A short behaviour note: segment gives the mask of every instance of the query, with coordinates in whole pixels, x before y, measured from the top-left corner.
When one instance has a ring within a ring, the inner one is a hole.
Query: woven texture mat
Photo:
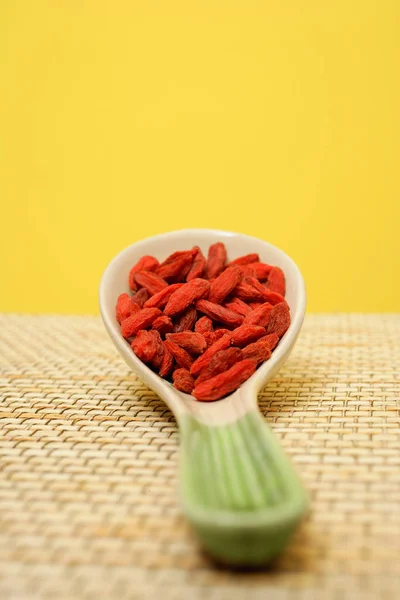
[[[400,316],[386,315],[309,315],[291,358],[260,396],[261,410],[295,463],[312,497],[312,511],[283,556],[267,572],[232,572],[215,567],[199,549],[177,502],[178,434],[174,418],[160,399],[128,370],[105,333],[99,317],[62,317],[0,316],[0,597],[34,599],[116,599],[175,598],[305,600],[316,598],[400,598],[400,420],[399,416]]]

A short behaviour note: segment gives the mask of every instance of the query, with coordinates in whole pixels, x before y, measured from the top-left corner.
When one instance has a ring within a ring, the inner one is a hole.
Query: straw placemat
[[[200,551],[177,503],[178,437],[174,418],[159,398],[139,381],[119,358],[97,317],[64,317],[0,316],[0,411],[0,598],[98,599],[182,598],[304,600],[315,598],[400,598],[400,425],[399,410],[400,316],[388,315],[309,315],[291,358],[259,397],[263,413],[297,466],[312,496],[312,512],[283,556],[267,571],[255,573],[234,573],[214,567]]]

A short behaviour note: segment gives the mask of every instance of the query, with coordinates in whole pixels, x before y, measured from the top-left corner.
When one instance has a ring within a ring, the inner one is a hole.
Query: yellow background
[[[97,313],[97,286],[103,269],[114,254],[135,240],[167,230],[195,226],[237,230],[266,239],[283,248],[297,261],[306,278],[310,311],[394,311],[400,309],[399,245],[400,69],[400,3],[396,0],[290,0],[283,2],[222,0],[2,0],[0,7],[0,116],[1,280],[0,311]]]

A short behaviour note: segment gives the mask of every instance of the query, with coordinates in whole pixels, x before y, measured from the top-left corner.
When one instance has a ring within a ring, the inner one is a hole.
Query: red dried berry
[[[257,308],[258,308],[264,304],[266,302],[249,302],[249,305],[253,311],[254,310]]]
[[[242,300],[238,298],[234,297],[230,302],[225,303],[225,307],[245,317],[246,316],[252,312],[251,305],[247,304]]]
[[[281,302],[285,301],[285,299],[281,294],[272,291],[268,289],[265,285],[260,283],[257,279],[252,277],[248,277],[246,281],[262,294],[264,302],[268,302],[273,305],[277,304]]]
[[[163,345],[164,349],[163,358],[160,366],[159,375],[164,378],[168,376],[172,370],[174,364],[174,360],[173,356],[164,341]]]
[[[193,250],[186,251],[177,251],[172,254],[156,269],[156,273],[161,277],[165,279],[178,279],[180,280],[184,279],[180,276],[183,270],[188,271],[192,265],[194,254]]]
[[[134,279],[138,285],[146,289],[151,296],[159,292],[168,287],[168,283],[163,279],[156,274],[152,272],[148,271],[140,271],[134,275]]]
[[[267,327],[270,319],[270,314],[273,308],[271,304],[265,303],[260,306],[254,309],[251,314],[246,317],[243,322],[243,325],[258,325],[263,327]]]
[[[270,291],[276,292],[285,297],[286,286],[285,288],[285,276],[282,270],[278,267],[273,267],[268,275],[267,286]]]
[[[254,360],[257,364],[257,365],[269,359],[271,355],[271,350],[268,343],[261,340],[259,340],[249,345],[242,349],[243,357],[245,358]]]
[[[192,330],[197,320],[197,312],[194,307],[190,307],[176,319],[173,331],[176,333],[179,333],[183,331]]]
[[[164,346],[160,333],[156,330],[151,330],[148,332],[155,336],[157,348],[154,356],[151,362],[152,366],[153,365],[158,371],[160,367],[161,366],[164,354]]]
[[[172,341],[178,345],[183,348],[191,354],[200,354],[206,349],[207,345],[206,341],[203,336],[199,333],[190,331],[184,331],[179,333],[171,333],[166,335],[166,339]]]
[[[243,316],[215,303],[210,302],[206,300],[198,300],[196,303],[196,308],[201,312],[205,314],[215,321],[223,323],[232,327],[239,326],[243,320]]]
[[[192,249],[196,251],[196,253],[194,257],[193,262],[188,273],[186,277],[186,281],[190,281],[194,279],[202,277],[204,273],[206,265],[206,260],[201,250],[197,245]]]
[[[189,394],[193,391],[195,383],[194,377],[190,373],[187,369],[183,368],[177,368],[173,373],[173,383],[175,388],[185,393]]]
[[[159,317],[152,323],[152,329],[153,329],[157,330],[160,334],[161,336],[165,336],[165,334],[172,332],[174,327],[171,319],[167,316],[164,315]]]
[[[116,315],[117,321],[120,323],[127,318],[136,312],[140,310],[139,306],[133,302],[132,298],[128,294],[124,293],[117,298]]]
[[[209,301],[219,304],[227,297],[242,279],[242,273],[239,267],[233,266],[224,270],[211,284],[209,296]]]
[[[162,309],[165,307],[169,299],[174,292],[181,287],[182,287],[183,283],[176,283],[170,285],[167,287],[162,289],[160,292],[156,293],[152,296],[144,303],[144,307],[147,308],[156,307]]]
[[[121,333],[124,338],[128,338],[133,336],[137,334],[139,330],[148,329],[156,318],[162,315],[161,311],[156,308],[147,308],[143,309],[124,320],[121,325]]]
[[[255,372],[256,368],[256,361],[249,359],[245,359],[235,364],[231,368],[224,372],[195,386],[193,394],[198,400],[205,401],[210,401],[217,400],[233,392]]]
[[[233,260],[228,264],[232,265],[247,265],[253,263],[259,262],[259,255],[256,253],[249,253],[251,254],[244,255],[237,258]]]
[[[270,290],[266,288],[266,292],[264,296],[265,301],[270,303],[271,305],[275,305],[285,301],[285,297],[280,294],[276,292],[270,291]]]
[[[260,340],[257,341],[262,341],[267,344],[271,351],[275,348],[279,341],[279,337],[276,333],[272,333],[264,336],[258,339]]]
[[[248,283],[248,277],[255,277],[256,273],[256,270],[254,269],[252,264],[248,265],[247,265],[240,267],[243,275],[243,283]]]
[[[137,304],[140,308],[142,308],[149,297],[149,295],[146,289],[142,288],[141,287],[134,295],[132,299],[133,302]]]
[[[211,378],[222,372],[227,370],[236,363],[242,360],[242,353],[240,349],[235,347],[232,347],[222,350],[216,353],[211,359],[208,364],[200,373],[196,381],[196,385],[200,384],[201,382]]]
[[[205,316],[202,316],[196,323],[194,329],[195,331],[203,334],[206,332],[212,332],[213,330],[213,325],[212,321],[209,317]]]
[[[193,360],[189,353],[185,350],[172,341],[167,339],[165,342],[165,344],[179,366],[190,370],[193,363]]]
[[[256,289],[261,295],[263,301],[267,301],[266,298],[268,292],[267,289],[264,284],[260,283],[257,278],[251,276],[247,276],[249,277],[246,277],[246,283],[250,285]]]
[[[264,327],[253,325],[242,325],[231,332],[231,345],[234,346],[243,347],[255,341],[265,335],[266,331]]]
[[[155,362],[155,366],[160,366],[163,355],[163,345],[159,334],[155,331],[140,330],[135,338],[132,342],[131,346],[135,354],[145,363]]]
[[[229,347],[230,343],[230,334],[225,334],[222,338],[213,343],[193,364],[190,370],[192,374],[196,376],[205,368],[210,360],[218,351],[223,350]]]
[[[215,331],[214,332],[215,337],[215,341],[219,339],[224,335],[227,334],[231,335],[232,331],[228,329],[221,327],[217,327]]]
[[[285,302],[277,304],[272,308],[268,325],[266,329],[267,333],[275,333],[280,338],[282,337],[289,327],[291,321],[290,316],[289,305]]]
[[[223,270],[225,266],[227,255],[226,249],[224,244],[220,242],[214,244],[209,247],[208,256],[206,267],[206,273],[207,279],[211,279],[218,276]]]
[[[235,289],[235,296],[242,300],[246,302],[263,300],[263,294],[247,283],[239,283]]]
[[[201,279],[193,279],[174,292],[170,298],[164,310],[164,313],[169,316],[173,316],[183,311],[198,299],[209,293],[210,285],[208,281]]]
[[[131,290],[137,290],[138,287],[134,279],[134,275],[138,272],[144,270],[148,271],[152,271],[156,269],[159,264],[158,260],[152,256],[142,256],[139,260],[131,269],[129,275],[129,285]]]
[[[250,275],[256,277],[260,281],[266,281],[270,272],[273,267],[265,263],[256,262],[249,265],[250,269],[246,272],[246,268],[243,269],[245,276]]]
[[[231,334],[231,331],[227,329],[223,328],[219,329],[214,330],[216,331],[210,332],[206,332],[202,334],[206,341],[207,345],[207,347],[209,347],[224,336],[226,334]]]
[[[203,336],[206,341],[207,345],[207,347],[209,347],[219,339],[216,335],[216,332],[214,331],[204,331],[206,332],[202,333]]]

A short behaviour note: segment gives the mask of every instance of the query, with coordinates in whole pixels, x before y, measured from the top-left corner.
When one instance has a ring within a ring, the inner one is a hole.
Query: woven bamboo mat
[[[400,315],[309,315],[291,358],[260,396],[260,405],[266,418],[293,459],[312,495],[312,511],[285,553],[270,570],[254,573],[232,572],[214,567],[199,550],[177,502],[178,435],[174,419],[165,405],[132,374],[117,355],[98,317],[64,317],[0,316],[0,598],[113,600],[158,598],[234,600],[249,599],[303,600],[327,598],[400,598],[400,420],[399,415]]]

